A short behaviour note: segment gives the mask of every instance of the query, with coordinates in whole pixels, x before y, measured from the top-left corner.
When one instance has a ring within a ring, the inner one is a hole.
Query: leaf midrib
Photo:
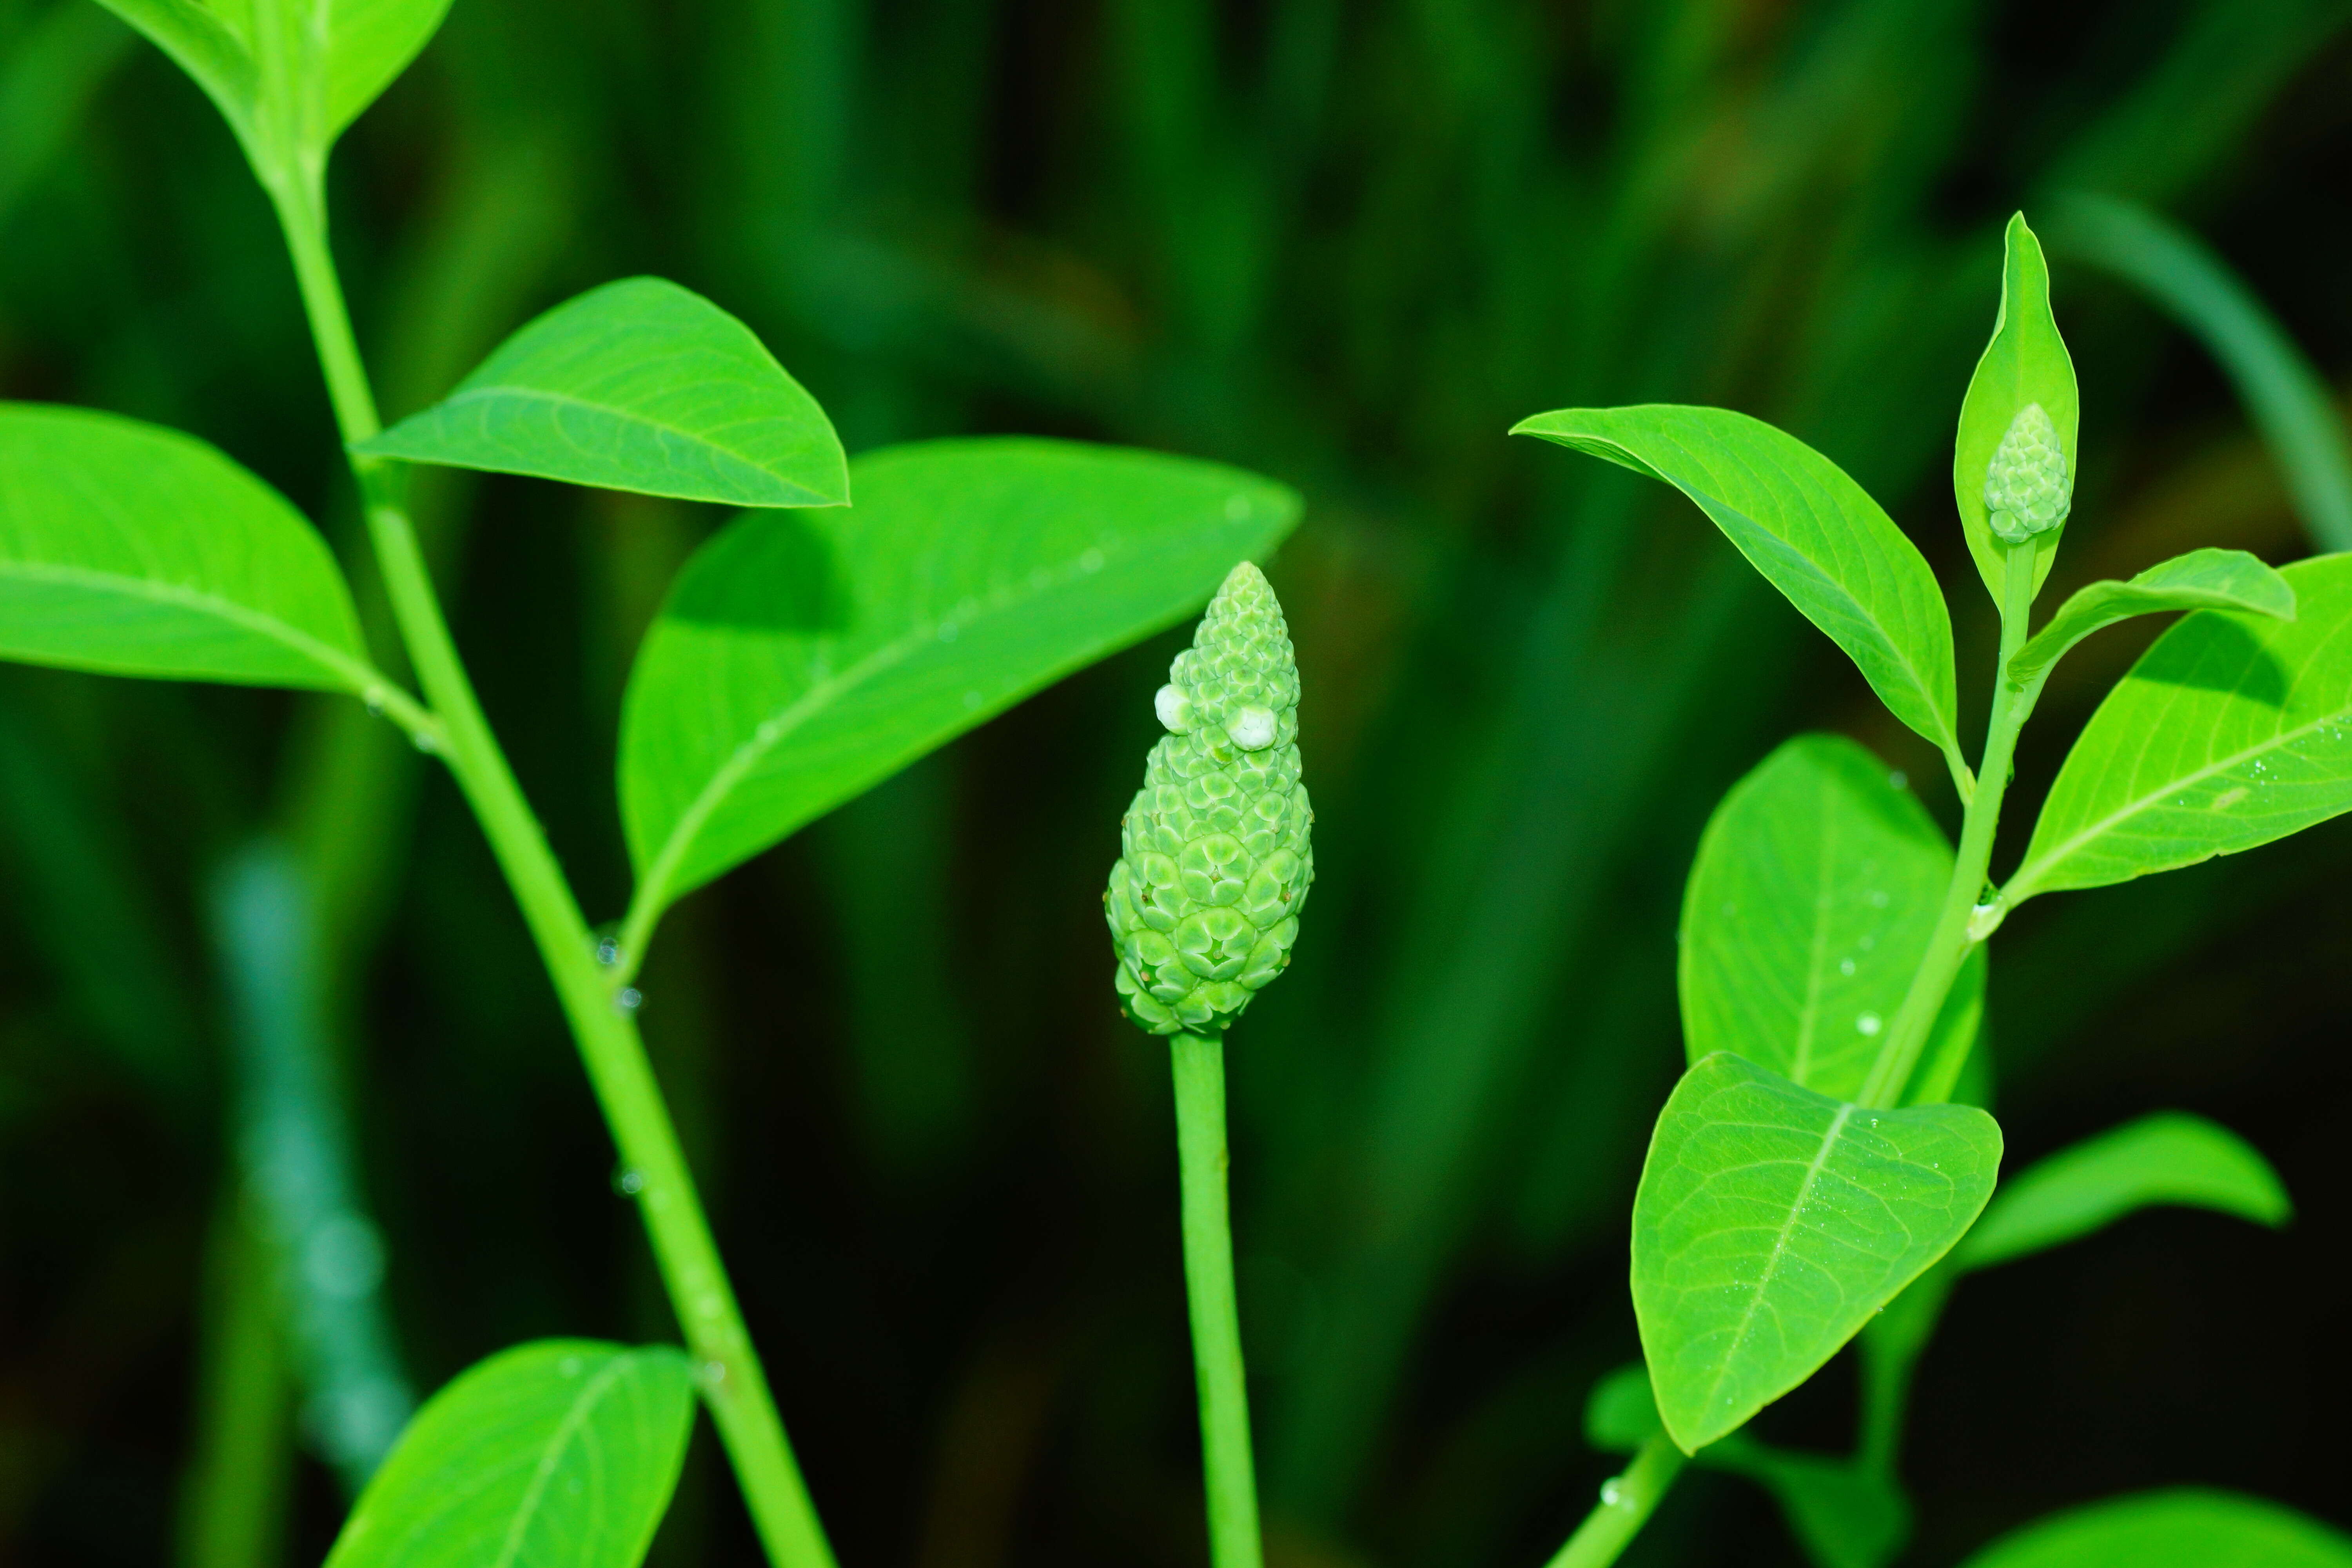
[[[1850,1103],[1840,1103],[1790,1207],[1788,1215],[1776,1235],[1770,1252],[1756,1282],[1727,1352],[1718,1361],[1717,1374],[1709,1385],[1704,1408],[1711,1412],[1730,1368],[1751,1333],[1754,1322],[1782,1259],[1788,1255],[1797,1223],[1843,1130],[1857,1107]]]
[[[2133,800],[2073,835],[2047,854],[2021,866],[2011,881],[2008,902],[2012,906],[2040,890],[2039,884],[2049,870],[2063,865],[2068,858],[2127,818],[2160,805],[2165,795],[2199,784],[2326,726],[2352,720],[2352,702],[2293,729],[2280,731],[2264,742],[2219,759],[2194,772],[2174,777],[2164,785]]]
[[[646,876],[640,896],[656,910],[666,903],[677,867],[725,798],[774,749],[837,700],[937,639],[939,630],[957,618],[948,616],[918,626],[883,644],[839,673],[814,686],[791,703],[754,726],[751,737],[739,744],[680,815]],[[1054,569],[1046,584],[1024,583],[1001,592],[986,614],[957,624],[967,626],[1005,615],[1066,584],[1070,572],[1080,569],[1075,558]],[[1088,547],[1103,552],[1102,572],[1112,565],[1110,549],[1099,543]]]
[[[766,468],[740,448],[672,422],[650,417],[637,411],[574,395],[528,385],[503,384],[458,390],[428,413],[445,412],[475,401],[505,397],[562,405],[671,435],[733,459],[764,477],[812,496],[818,493]],[[749,427],[762,424],[789,423],[772,416],[763,418],[730,421],[725,428]]]
[[[82,568],[16,560],[0,562],[0,575],[37,583],[57,584],[197,611],[260,635],[299,653],[345,681],[355,691],[383,679],[363,661],[285,622],[218,595],[181,585]]]
[[[604,1390],[618,1379],[634,1357],[624,1354],[615,1356],[579,1391],[558,1426],[544,1445],[538,1466],[519,1501],[492,1568],[510,1568],[520,1550],[525,1531],[534,1516],[561,1457],[586,1421],[587,1413],[602,1401]]]

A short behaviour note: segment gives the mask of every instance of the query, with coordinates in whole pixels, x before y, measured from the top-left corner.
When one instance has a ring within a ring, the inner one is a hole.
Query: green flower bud
[[[2041,403],[2028,403],[2013,418],[1988,465],[1984,493],[1991,532],[2012,545],[2053,528],[2064,520],[2071,508],[2072,479],[2057,427]]]
[[[1104,902],[1118,963],[1115,982],[1129,1016],[1143,1029],[1164,1035],[1222,1031],[1288,962],[1313,870],[1309,827],[1312,819],[1296,742],[1298,679],[1284,618],[1270,585],[1256,567],[1245,562],[1234,568],[1204,614],[1192,647],[1178,656],[1154,705],[1167,733],[1151,749],[1144,783],[1122,820],[1122,858],[1113,866]]]

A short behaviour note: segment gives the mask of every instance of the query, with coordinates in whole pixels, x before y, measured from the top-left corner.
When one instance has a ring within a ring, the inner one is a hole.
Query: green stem
[[[442,727],[439,749],[486,834],[540,949],[626,1170],[710,1409],[772,1563],[779,1568],[830,1568],[834,1560],[786,1437],[635,1026],[595,959],[593,936],[481,710],[435,596],[415,533],[402,500],[398,466],[355,455],[352,458],[379,566],[412,665]],[[326,241],[318,191],[283,183],[270,187],[283,226],[338,421],[347,445],[365,440],[380,425]]]
[[[1591,1511],[1546,1568],[1604,1568],[1614,1562],[1647,1521],[1687,1461],[1671,1439],[1662,1434],[1648,1439],[1624,1472],[1603,1485],[1601,1502]]]
[[[262,1231],[243,1179],[232,1173],[206,1248],[205,1308],[200,1321],[200,1430],[181,1509],[178,1568],[274,1568],[284,1557],[288,1502],[294,1466],[294,1389],[283,1328],[278,1283],[284,1264]]]
[[[1960,842],[1947,894],[1927,949],[1858,1099],[1864,1107],[1888,1107],[1898,1103],[1959,967],[1985,931],[1970,931],[1971,920],[1985,885],[2000,806],[2010,778],[2016,740],[2040,688],[2014,685],[2008,675],[2010,662],[2024,641],[2033,592],[2035,550],[2031,542],[2005,547],[2000,651],[1982,766],[1966,809]]]
[[[1211,1555],[1214,1568],[1259,1568],[1262,1560],[1244,1372],[1238,1321],[1228,1205],[1228,1171],[1223,1043],[1216,1037],[1178,1033],[1171,1041],[1181,1185],[1182,1237],[1202,1444]]]

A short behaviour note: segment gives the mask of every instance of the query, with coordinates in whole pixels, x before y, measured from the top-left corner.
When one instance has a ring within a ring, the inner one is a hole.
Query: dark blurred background
[[[1713,801],[1785,735],[1820,726],[1864,739],[1954,820],[1943,770],[1685,502],[1504,428],[1541,408],[1654,400],[1723,403],[1781,423],[1844,464],[1913,533],[1951,592],[1973,735],[1992,621],[1953,523],[1948,443],[1996,300],[2000,222],[2078,190],[2133,198],[2205,238],[2336,384],[2352,376],[2352,5],[2334,0],[457,0],[439,40],[348,137],[333,170],[338,247],[389,415],[428,403],[528,314],[616,275],[666,273],[742,315],[827,406],[850,448],[961,431],[1053,432],[1226,458],[1298,486],[1308,520],[1271,566],[1297,641],[1321,883],[1294,968],[1234,1036],[1235,1202],[1262,1471],[1278,1564],[1538,1564],[1616,1466],[1580,1438],[1585,1390],[1634,1353],[1624,1220],[1650,1120],[1678,1068],[1672,932],[1684,874]],[[0,1561],[258,1568],[318,1561],[356,1472],[336,1390],[391,1410],[506,1343],[551,1333],[667,1339],[674,1331],[552,994],[476,828],[445,776],[357,713],[303,698],[0,670]],[[1175,633],[1045,693],[689,900],[663,930],[642,1014],[820,1507],[847,1565],[1195,1564],[1203,1557],[1164,1055],[1117,1016],[1097,899]],[[2340,1419],[2352,1378],[2339,1260],[2351,1242],[2352,823],[2147,884],[2037,901],[1994,943],[1990,1030],[2012,1166],[2148,1108],[2194,1109],[2241,1131],[2279,1163],[2301,1211],[2284,1235],[2171,1210],[1966,1284],[1924,1366],[1906,1458],[1927,1565],[2061,1503],[2182,1480],[2244,1487],[2351,1524]],[[200,432],[292,495],[369,574],[289,274],[266,205],[206,101],[89,0],[0,0],[0,395],[96,405]],[[618,695],[637,636],[714,510],[506,479],[440,478],[419,499],[482,696],[594,920],[626,899],[611,769]],[[2205,543],[2294,559],[2311,534],[2229,383],[2191,337],[2058,246],[2055,297],[2084,385],[2084,473],[2054,592]],[[223,876],[265,840],[290,846],[310,886],[313,1063],[254,1047],[251,931],[221,917]],[[1676,1492],[1630,1562],[1799,1562],[1762,1494],[1706,1475]],[[2023,751],[2003,870],[2076,725],[2147,634],[2115,632],[2068,664]],[[706,1426],[656,1561],[750,1564],[756,1548]],[[1847,1358],[1760,1425],[1824,1451],[1852,1440]],[[306,1200],[331,1238],[289,1262],[268,1239]]]

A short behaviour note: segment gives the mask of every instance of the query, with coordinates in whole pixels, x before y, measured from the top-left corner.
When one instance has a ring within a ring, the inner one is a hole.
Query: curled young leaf
[[[1954,452],[1953,490],[1969,549],[1995,603],[2000,602],[2004,556],[2010,542],[2032,539],[2036,590],[2047,575],[2063,531],[2077,465],[2079,397],[2072,362],[2050,310],[2047,264],[2034,235],[2020,213],[2011,219],[2005,234],[2001,295],[1993,333],[1973,374],[1963,402]],[[1996,526],[1997,512],[2008,519]]]

